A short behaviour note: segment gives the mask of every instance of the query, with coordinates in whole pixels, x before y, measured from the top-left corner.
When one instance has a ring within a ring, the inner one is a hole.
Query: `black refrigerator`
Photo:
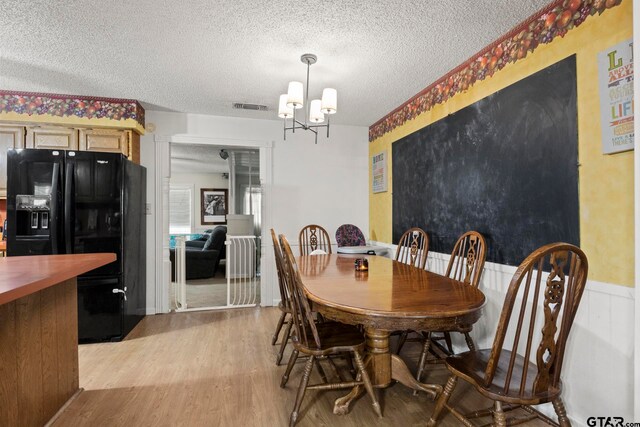
[[[117,254],[116,261],[78,277],[78,321],[80,342],[118,341],[124,338],[143,317],[146,309],[146,229],[145,218],[146,184],[146,169],[128,160],[122,154],[78,151],[21,149],[7,151],[7,255],[12,256],[109,252]]]

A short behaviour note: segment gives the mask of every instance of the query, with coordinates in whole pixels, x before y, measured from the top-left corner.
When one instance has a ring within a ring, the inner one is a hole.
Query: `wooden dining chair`
[[[321,250],[327,253],[332,253],[330,237],[326,230],[322,226],[311,224],[302,228],[299,234],[300,256],[308,255],[317,250]]]
[[[374,410],[378,416],[382,417],[381,409],[375,394],[363,360],[363,354],[365,346],[365,338],[361,331],[355,326],[329,321],[318,323],[314,322],[312,313],[304,291],[300,275],[288,241],[284,235],[280,235],[281,245],[289,279],[285,282],[288,284],[292,303],[292,318],[295,331],[292,338],[294,348],[285,373],[287,379],[300,352],[308,356],[298,390],[293,410],[290,417],[290,427],[296,424],[301,404],[307,389],[326,390],[332,390],[344,388],[352,388],[359,385],[364,387],[371,399]],[[346,353],[354,358],[357,369],[357,375],[354,381],[345,381],[333,383],[326,382],[326,376],[322,375],[325,382],[309,385],[309,379],[313,366],[318,364],[317,359]],[[284,375],[281,387],[286,386],[286,380]]]
[[[406,231],[401,237],[398,243],[395,256],[395,260],[402,263],[412,265],[421,269],[425,269],[428,257],[429,239],[425,231],[420,228],[414,227]],[[412,330],[405,330],[403,331],[395,331],[391,334],[395,336],[399,335],[398,345],[395,353],[399,354],[406,341],[418,341],[422,342],[425,338],[417,332]],[[408,338],[410,334],[418,334],[417,338]]]
[[[281,300],[278,306],[281,312],[272,341],[272,345],[276,344],[282,328],[286,323],[284,333],[276,359],[276,365],[280,365],[286,345],[289,340],[292,326],[291,313],[291,303],[287,285],[286,283],[287,277],[284,270],[284,262],[281,247],[273,228],[270,230],[273,243],[279,289]]]
[[[425,269],[428,255],[429,243],[429,238],[425,231],[420,228],[414,227],[406,231],[399,240],[395,256],[395,260],[403,263],[415,266],[421,269]]]
[[[508,288],[492,348],[478,351],[471,351],[448,357],[445,362],[451,374],[427,425],[435,426],[443,409],[447,408],[454,416],[467,425],[470,418],[492,415],[495,425],[504,426],[535,418],[536,414],[528,406],[551,402],[556,412],[560,427],[571,426],[561,398],[561,374],[567,339],[585,286],[588,272],[588,262],[584,253],[576,246],[565,243],[555,243],[541,247],[529,255],[517,269]],[[448,401],[457,383],[459,377],[470,383],[484,396],[494,400],[494,408],[465,415],[449,405]],[[506,419],[506,412],[520,405],[524,405],[532,414],[524,419]]]
[[[338,247],[349,246],[366,246],[366,240],[363,233],[356,225],[350,224],[343,224],[337,228],[335,235],[337,244]]]
[[[468,231],[459,238],[454,246],[445,274],[446,276],[458,281],[466,283],[474,287],[478,287],[484,267],[486,255],[486,242],[483,236],[479,233],[475,231]],[[450,332],[423,333],[423,348],[420,356],[416,378],[419,382],[424,370],[428,354],[433,345],[439,341],[444,341],[446,346],[447,354],[449,355],[454,354]],[[472,326],[470,325],[464,329],[460,330],[464,335],[469,350],[475,350],[475,345],[470,334]]]

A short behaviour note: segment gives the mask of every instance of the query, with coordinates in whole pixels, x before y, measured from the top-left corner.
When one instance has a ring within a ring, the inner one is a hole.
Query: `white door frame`
[[[171,175],[170,160],[170,144],[193,144],[258,149],[260,156],[260,180],[263,190],[261,253],[261,306],[268,306],[273,304],[273,293],[275,272],[271,262],[265,262],[265,258],[271,255],[270,246],[264,243],[270,242],[270,237],[267,231],[272,227],[272,197],[271,197],[273,169],[273,141],[223,138],[206,136],[200,136],[185,134],[170,135],[156,135],[154,139],[156,146],[156,164],[154,180],[155,184],[155,236],[162,236],[159,243],[156,239],[155,258],[156,313],[166,313],[170,312],[169,297],[169,287],[171,271],[171,266],[169,252],[169,205],[168,201],[169,187],[169,179]]]

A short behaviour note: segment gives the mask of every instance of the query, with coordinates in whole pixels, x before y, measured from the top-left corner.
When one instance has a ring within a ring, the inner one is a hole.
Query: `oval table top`
[[[484,294],[478,289],[467,284],[424,270],[383,257],[375,256],[328,254],[298,257],[298,265],[302,280],[309,299],[318,307],[318,311],[334,319],[348,323],[358,323],[382,329],[390,329],[455,330],[459,327],[471,325],[480,318],[482,308],[486,302]],[[354,263],[355,258],[367,258],[369,266],[368,272],[355,272]]]

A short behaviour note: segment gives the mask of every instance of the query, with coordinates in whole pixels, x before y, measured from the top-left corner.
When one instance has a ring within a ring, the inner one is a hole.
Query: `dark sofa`
[[[218,226],[213,229],[206,231],[201,238],[185,242],[186,276],[186,280],[210,278],[214,276],[222,259],[226,258],[226,248],[225,243],[227,230],[226,226]],[[175,281],[175,249],[170,249],[170,258],[172,265],[172,281]]]

